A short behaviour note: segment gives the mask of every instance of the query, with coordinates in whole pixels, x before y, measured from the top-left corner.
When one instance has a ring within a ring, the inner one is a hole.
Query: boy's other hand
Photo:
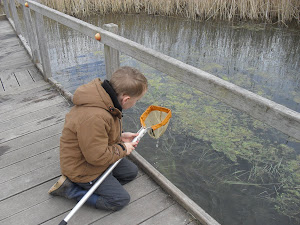
[[[138,136],[138,133],[125,132],[121,134],[121,140],[124,142],[132,142],[133,139],[137,136]]]
[[[127,152],[126,155],[130,155],[133,150],[135,150],[135,146],[139,143],[137,142],[127,142],[129,143],[124,143],[124,144],[126,147]]]

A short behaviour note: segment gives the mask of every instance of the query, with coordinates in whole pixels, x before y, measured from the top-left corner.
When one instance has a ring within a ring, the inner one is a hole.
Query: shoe
[[[66,176],[62,175],[56,183],[52,186],[48,192],[50,194],[56,196],[62,196],[68,198],[70,198],[70,196],[68,196],[68,190],[72,189],[74,185]]]
[[[66,176],[62,175],[56,183],[52,186],[48,192],[50,194],[55,196],[59,196],[64,197],[68,199],[74,199],[78,201],[82,200],[81,199],[88,191],[83,189],[79,186],[68,179]],[[99,196],[93,193],[87,200],[86,203],[91,206],[96,207],[96,203],[99,197]]]

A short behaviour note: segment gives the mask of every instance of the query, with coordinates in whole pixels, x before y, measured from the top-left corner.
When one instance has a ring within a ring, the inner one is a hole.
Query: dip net
[[[145,111],[141,116],[140,119],[141,124],[144,129],[147,129],[149,135],[153,138],[158,139],[166,130],[168,126],[170,118],[171,118],[172,114],[170,109],[164,107],[151,105]]]

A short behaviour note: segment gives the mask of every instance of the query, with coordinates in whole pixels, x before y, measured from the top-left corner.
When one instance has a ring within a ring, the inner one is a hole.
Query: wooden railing
[[[108,79],[113,71],[119,67],[119,51],[138,60],[191,86],[235,108],[248,114],[254,118],[259,120],[296,139],[300,140],[300,113],[262,97],[231,83],[223,80],[213,75],[168,56],[122,37],[116,34],[117,30],[116,25],[109,24],[105,25],[106,30],[90,24],[55,10],[33,1],[27,1],[28,7],[25,6],[24,0],[17,0],[22,6],[26,31],[26,34],[21,34],[20,24],[14,0],[4,0],[4,8],[7,16],[20,38],[25,44],[25,46],[38,68],[43,72],[45,79],[51,79],[52,75],[47,44],[47,39],[44,31],[43,16],[47,17],[70,28],[80,32],[94,39],[96,33],[101,34],[101,40],[99,41],[105,45],[105,58],[106,70]],[[32,23],[31,13],[35,15],[34,24]]]

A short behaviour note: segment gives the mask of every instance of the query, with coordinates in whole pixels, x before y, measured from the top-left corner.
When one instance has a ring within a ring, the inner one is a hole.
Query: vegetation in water
[[[300,1],[296,0],[237,0],[233,1],[221,0],[208,0],[204,1],[196,0],[170,0],[166,1],[162,0],[104,0],[100,1],[92,0],[88,0],[84,1],[80,0],[41,0],[42,3],[67,14],[80,17],[95,14],[124,13],[144,13],[157,15],[180,16],[197,20],[219,19],[226,20],[232,20],[236,19],[243,20],[247,19],[254,20],[259,20],[269,22],[273,22],[286,23],[295,20],[299,23]]]
[[[300,155],[296,153],[294,149],[282,142],[286,139],[285,135],[254,119],[194,89],[187,86],[172,78],[162,75],[157,75],[157,71],[144,66],[141,71],[146,71],[146,75],[149,80],[150,88],[146,96],[142,99],[141,103],[162,105],[171,108],[173,113],[172,124],[172,133],[185,134],[195,138],[194,142],[200,142],[205,148],[196,148],[198,152],[194,152],[195,147],[187,146],[188,150],[184,149],[176,149],[176,145],[168,143],[164,144],[166,149],[160,153],[168,156],[164,159],[169,162],[167,167],[165,162],[157,163],[158,169],[171,176],[175,172],[179,154],[181,159],[193,154],[201,157],[190,164],[200,171],[202,166],[211,167],[210,179],[204,182],[214,190],[219,183],[224,187],[229,186],[230,188],[239,187],[247,188],[249,194],[258,199],[264,199],[281,214],[300,221],[300,216],[299,212],[300,204]],[[203,163],[206,159],[210,163]],[[211,150],[206,150],[208,145]]]

